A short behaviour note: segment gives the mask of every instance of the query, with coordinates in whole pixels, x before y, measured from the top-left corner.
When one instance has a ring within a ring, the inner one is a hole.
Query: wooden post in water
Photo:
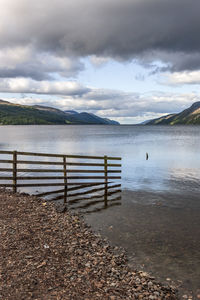
[[[13,151],[13,192],[16,193],[17,191],[17,151]]]
[[[108,177],[107,179],[108,173],[108,167],[107,156],[104,156],[104,168],[105,184],[105,189],[104,198],[105,206],[107,206],[107,198],[108,188],[107,190],[108,186]]]
[[[66,160],[66,156],[64,156],[63,159],[63,165],[64,179],[64,203],[67,203],[67,173]]]

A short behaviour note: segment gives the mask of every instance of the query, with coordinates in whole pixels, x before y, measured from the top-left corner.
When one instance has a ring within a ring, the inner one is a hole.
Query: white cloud
[[[190,72],[186,71],[184,72],[175,72],[171,74],[167,74],[165,77],[165,83],[168,84],[180,85],[187,84],[200,84],[200,71],[192,71]]]
[[[93,65],[97,67],[101,66],[107,63],[110,59],[109,57],[106,57],[93,55],[91,57],[90,55],[90,60]]]
[[[36,81],[31,79],[23,78],[13,78],[9,79],[4,79],[0,81],[0,92],[5,93],[15,93],[36,94],[58,95],[81,95],[88,92],[90,90],[89,89],[82,86],[78,83],[74,81]]]

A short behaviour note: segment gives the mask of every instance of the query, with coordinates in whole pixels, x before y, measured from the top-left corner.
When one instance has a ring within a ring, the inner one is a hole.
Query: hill
[[[70,120],[72,122],[77,122],[77,121],[83,124],[110,124],[115,125],[119,124],[118,122],[108,119],[99,117],[94,114],[89,113],[85,112],[77,113],[79,112],[73,111],[65,111],[66,114],[69,121]]]
[[[40,125],[44,124],[49,125],[80,124],[106,124],[104,125],[113,124],[119,124],[118,122],[107,119],[101,118],[93,114],[85,113],[87,112],[80,113],[73,111],[69,111],[65,112],[61,110],[51,107],[36,105],[32,106],[28,106],[10,103],[9,101],[0,100],[0,124],[3,125]]]
[[[146,123],[146,125],[200,125],[200,102],[195,102],[192,106],[186,109],[179,113],[175,114],[171,114],[155,119],[151,120]]]

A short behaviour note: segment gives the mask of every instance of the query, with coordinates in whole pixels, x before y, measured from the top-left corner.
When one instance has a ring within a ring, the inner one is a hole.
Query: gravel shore
[[[35,197],[24,194],[14,194],[8,191],[0,190],[0,299],[5,300],[10,299],[15,300],[40,299],[44,300],[53,299],[87,300],[92,299],[114,300],[121,299],[178,299],[175,288],[164,286],[155,281],[155,279],[144,272],[130,270],[127,265],[126,257],[123,252],[112,247],[104,240],[99,235],[95,235],[91,230],[78,215],[74,215],[69,212],[60,213],[55,210],[53,204],[48,204],[42,200]]]

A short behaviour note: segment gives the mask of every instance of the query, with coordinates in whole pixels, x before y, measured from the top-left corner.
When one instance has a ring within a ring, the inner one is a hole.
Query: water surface
[[[123,160],[123,174],[122,183],[123,187],[132,190],[142,190],[167,191],[180,193],[199,194],[200,165],[200,131],[198,126],[179,126],[175,127],[153,126],[107,126],[103,125],[93,126],[90,125],[80,126],[0,126],[0,149],[54,153],[100,155],[121,156]],[[148,162],[146,159],[146,151],[149,155]]]
[[[82,206],[81,212],[85,213],[86,220],[95,230],[99,230],[115,244],[126,247],[132,265],[154,273],[159,279],[164,280],[168,277],[182,287],[184,293],[196,295],[200,292],[200,216],[200,201],[199,197],[200,187],[200,126],[178,126],[174,127],[162,126],[115,126],[93,125],[77,126],[0,126],[0,149],[38,152],[89,155],[122,156],[122,200],[115,205],[106,206],[103,202],[84,203],[80,201],[73,203],[74,208]],[[146,152],[149,157],[146,161]]]

